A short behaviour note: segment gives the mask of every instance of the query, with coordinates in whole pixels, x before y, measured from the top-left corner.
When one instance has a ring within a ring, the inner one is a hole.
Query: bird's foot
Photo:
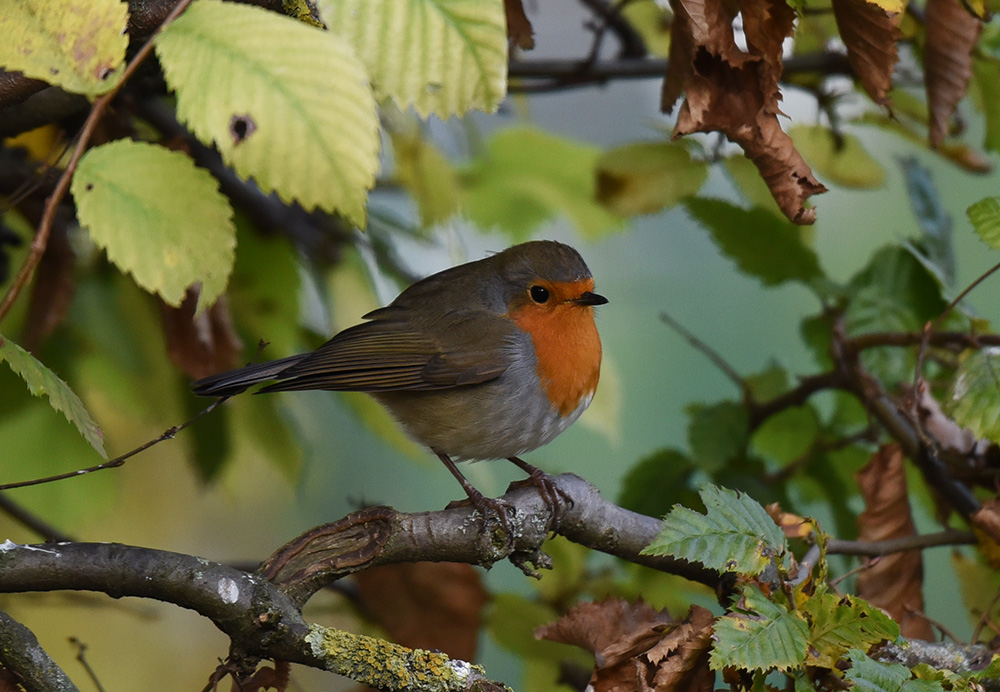
[[[537,488],[540,495],[550,511],[550,527],[553,531],[557,529],[563,513],[562,501],[566,503],[566,507],[570,507],[574,504],[571,496],[558,486],[554,478],[536,467],[516,457],[508,459],[528,474],[528,478],[511,483],[507,491],[523,487],[532,486]]]
[[[468,499],[454,501],[448,504],[446,509],[452,509],[457,507],[472,506],[482,515],[482,530],[488,530],[491,516],[496,516],[497,520],[504,535],[504,541],[503,550],[508,551],[513,550],[514,538],[514,532],[510,522],[510,515],[514,510],[510,504],[500,499],[486,497],[473,488],[467,488]]]

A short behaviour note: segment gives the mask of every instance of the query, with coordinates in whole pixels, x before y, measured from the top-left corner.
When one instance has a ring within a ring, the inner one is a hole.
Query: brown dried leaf
[[[509,40],[522,49],[529,50],[534,48],[533,28],[524,11],[522,0],[504,0],[507,30]]]
[[[647,662],[644,679],[648,680],[650,671],[654,673],[652,677],[653,683],[648,689],[660,691],[681,690],[688,692],[710,692],[714,686],[714,674],[709,665],[709,652],[712,642],[714,617],[707,609],[693,605],[684,621],[644,655]]]
[[[840,36],[847,49],[848,59],[863,88],[875,102],[881,105],[888,105],[887,93],[891,86],[891,77],[898,58],[897,44],[902,35],[899,27],[903,13],[889,11],[867,0],[833,0],[832,5]]]
[[[910,510],[901,448],[895,444],[882,446],[856,476],[866,508],[859,517],[860,541],[879,541],[914,535],[916,531]],[[903,636],[919,639],[933,639],[933,632],[929,622],[921,614],[924,607],[922,592],[923,581],[922,558],[920,551],[909,551],[881,557],[859,575],[857,586],[858,595],[885,611],[899,623]]]
[[[628,690],[665,692],[672,690],[711,691],[715,676],[707,664],[714,617],[704,608],[693,606],[683,623],[678,623],[665,611],[658,611],[643,602],[631,605],[621,599],[608,599],[600,603],[581,604],[555,623],[538,628],[535,637],[576,645],[593,653],[597,664],[589,686],[596,692],[622,692]]]
[[[972,52],[982,30],[982,21],[971,13],[960,0],[928,0],[926,8],[926,43],[924,55],[925,77],[930,119],[930,139],[932,146],[936,147],[941,144],[948,130],[948,121],[965,93],[972,74]]]
[[[198,300],[198,291],[190,288],[180,306],[175,308],[161,301],[161,318],[169,357],[174,364],[192,378],[197,379],[234,367],[242,347],[242,343],[232,326],[224,296],[208,309],[196,315],[195,312]]]
[[[661,106],[668,113],[682,90],[686,93],[674,132],[675,137],[696,132],[720,131],[741,147],[755,165],[785,215],[795,223],[813,223],[816,210],[803,207],[807,197],[827,190],[816,179],[778,122],[780,94],[778,83],[781,73],[781,42],[792,30],[793,13],[782,0],[740,0],[738,7],[728,7],[720,0],[671,0],[675,15],[668,72],[664,82]],[[748,52],[741,51],[736,44],[731,22],[737,10],[743,13]]]
[[[765,508],[768,514],[782,530],[787,538],[805,538],[809,536],[813,533],[815,526],[813,522],[796,514],[786,512],[782,510],[779,503],[775,502],[768,505]]]
[[[1000,542],[1000,500],[995,498],[983,503],[979,510],[970,517],[974,527],[978,529],[984,533],[995,542]]]
[[[488,595],[475,568],[468,564],[420,562],[388,565],[369,568],[354,575],[363,603],[376,621],[394,641],[409,647],[443,651],[452,657],[468,661],[474,660],[483,609],[488,599]]]

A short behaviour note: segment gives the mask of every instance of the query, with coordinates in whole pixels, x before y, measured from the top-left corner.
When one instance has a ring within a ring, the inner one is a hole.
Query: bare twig
[[[76,647],[77,651],[77,660],[84,669],[91,681],[99,692],[106,692],[94,670],[87,660],[86,655],[87,645],[83,642],[75,637],[70,637],[69,641],[71,645]]]
[[[29,529],[48,542],[69,542],[73,539],[58,529],[52,526],[4,494],[0,493],[0,511],[2,511]]]
[[[696,336],[666,312],[660,312],[661,321],[682,336],[691,346],[704,355],[739,388],[744,398],[749,400],[751,394],[747,383],[733,367],[715,350]]]
[[[228,399],[230,397],[224,397],[214,401],[206,407],[179,425],[168,428],[160,436],[145,443],[111,460],[92,466],[64,473],[36,479],[0,484],[0,491],[8,490],[38,485],[81,476],[98,471],[120,467],[130,458],[164,441],[171,439],[178,433],[212,411]]]
[[[831,539],[827,541],[827,554],[835,554],[865,556],[875,557],[895,553],[917,550],[939,546],[976,544],[976,539],[972,531],[947,530],[936,533],[910,536],[879,541],[858,541]]]

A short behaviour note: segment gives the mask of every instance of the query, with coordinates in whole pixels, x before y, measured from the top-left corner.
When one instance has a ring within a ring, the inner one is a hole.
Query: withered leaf
[[[174,364],[192,378],[197,379],[234,367],[243,344],[234,329],[229,316],[227,304],[224,296],[209,308],[195,315],[199,292],[190,288],[180,306],[175,308],[160,301],[162,323],[169,357]]]
[[[903,453],[899,445],[891,444],[880,448],[856,476],[866,508],[859,517],[859,539],[863,541],[879,541],[914,535],[916,531],[911,514],[906,484]],[[920,551],[910,551],[884,556],[859,575],[857,586],[858,595],[885,611],[899,623],[902,635],[909,638],[933,639],[933,632],[929,622],[919,614],[923,612],[924,604],[922,594],[923,579],[922,558]]]
[[[508,39],[522,49],[529,50],[534,48],[533,28],[524,11],[522,0],[504,0]]]
[[[555,623],[536,629],[535,637],[576,645],[594,653],[596,664],[589,686],[596,692],[618,692],[633,690],[664,692],[675,690],[710,691],[714,682],[714,675],[708,665],[708,656],[714,619],[710,612],[694,605],[683,622],[678,623],[665,611],[658,611],[642,602],[633,605],[619,599],[608,599],[600,603],[581,604]]]
[[[807,197],[827,190],[816,179],[776,119],[780,113],[781,42],[792,31],[794,14],[783,0],[741,0],[737,6],[730,7],[721,0],[671,0],[675,15],[669,66],[663,88],[661,106],[668,113],[682,90],[685,94],[674,132],[675,137],[697,132],[721,132],[741,146],[749,159],[753,161],[783,213],[795,223],[812,223],[815,219],[815,210],[804,208]],[[747,51],[739,50],[733,33],[732,20],[737,10],[743,14]]]
[[[995,498],[983,503],[979,510],[972,515],[971,519],[974,526],[983,532],[995,542],[1000,543],[1000,500]]]
[[[375,620],[396,642],[408,647],[443,651],[452,657],[468,661],[475,659],[483,609],[488,599],[488,595],[475,568],[469,564],[420,562],[388,565],[369,568],[354,575],[364,605]]]
[[[903,16],[901,12],[891,12],[867,0],[832,0],[832,6],[840,36],[847,50],[848,60],[861,85],[873,100],[880,105],[888,105],[887,93],[891,86],[891,77],[898,58],[897,44],[901,36],[899,26]]]
[[[972,52],[982,30],[982,21],[971,13],[960,0],[928,0],[926,7],[926,44],[924,54],[925,78],[930,118],[930,139],[932,146],[936,147],[941,144],[947,132],[949,120],[966,91],[972,72]]]

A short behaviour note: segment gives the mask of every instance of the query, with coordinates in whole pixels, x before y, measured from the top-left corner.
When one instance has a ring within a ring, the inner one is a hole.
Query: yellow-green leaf
[[[123,270],[131,273],[142,289],[159,294],[168,304],[179,306],[189,286],[200,283],[199,309],[212,304],[225,288],[234,262],[235,232],[230,204],[218,190],[218,182],[206,171],[196,167],[188,156],[151,144],[121,140],[89,150],[81,160],[71,187],[81,224],[89,229],[93,241],[105,249],[110,260]]]
[[[595,146],[558,137],[531,127],[519,126],[497,132],[487,144],[486,152],[461,173],[463,212],[474,222],[484,228],[501,227],[516,241],[526,240],[540,224],[561,214],[569,218],[584,235],[593,237],[621,227],[622,219],[598,203],[595,196],[596,165],[601,151]]]
[[[0,335],[0,361],[6,361],[13,371],[23,379],[29,390],[35,396],[46,395],[53,409],[63,413],[67,420],[75,426],[86,440],[103,458],[107,458],[103,443],[103,433],[93,420],[85,405],[66,383],[24,349]]]
[[[660,3],[655,0],[634,0],[617,6],[622,14],[641,36],[651,54],[663,57],[668,57],[670,44],[671,22],[670,12]]]
[[[418,206],[422,225],[428,226],[445,221],[457,212],[459,204],[459,185],[454,168],[441,151],[418,132],[394,132],[391,138],[395,156],[396,174],[403,186],[407,188]]]
[[[10,71],[18,71],[75,93],[95,95],[108,91],[116,84],[123,69],[128,38],[125,32],[128,16],[128,4],[117,0],[5,0],[0,12],[0,66]]]
[[[824,178],[844,187],[865,189],[883,186],[885,178],[885,173],[880,164],[866,151],[858,138],[850,134],[841,133],[839,139],[835,139],[832,131],[827,127],[817,126],[795,126],[789,132],[795,145],[807,162]]]
[[[671,142],[640,142],[626,145],[606,152],[597,162],[597,196],[600,201],[614,211],[623,214],[649,214],[676,204],[685,197],[695,194],[707,177],[707,164],[702,161],[694,161],[683,145]]]
[[[507,35],[503,2],[499,0],[318,0],[320,13],[329,29],[351,42],[367,67],[379,98],[390,97],[402,107],[413,106],[423,118],[432,113],[442,117],[462,114],[471,109],[495,111],[506,94],[507,66]]]
[[[275,191],[286,201],[295,200],[308,209],[319,208],[339,212],[361,227],[365,224],[367,192],[373,185],[378,164],[379,130],[374,101],[364,68],[349,43],[334,34],[259,8],[210,0],[198,0],[157,38],[157,52],[169,85],[177,94],[177,113],[199,139],[218,148],[224,160],[241,176],[254,179],[265,192]]]

